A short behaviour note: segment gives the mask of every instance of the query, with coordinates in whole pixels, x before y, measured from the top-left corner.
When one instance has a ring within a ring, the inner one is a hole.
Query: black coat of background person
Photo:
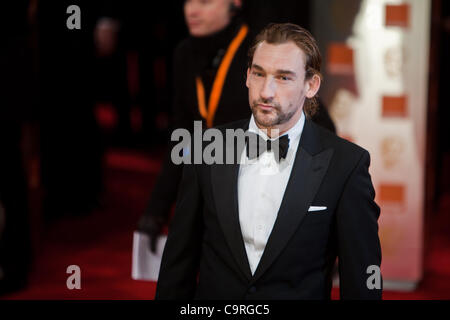
[[[330,299],[332,282],[332,270],[337,256],[339,260],[340,299],[380,299],[382,289],[370,290],[367,286],[367,266],[381,264],[381,252],[377,222],[380,210],[374,199],[375,193],[368,170],[370,157],[367,151],[306,120],[292,170],[275,223],[256,271],[252,277],[239,223],[237,187],[238,183],[239,164],[185,165],[176,208],[163,254],[156,292],[156,299],[320,299]],[[226,128],[247,130],[249,121],[245,120],[222,127],[223,135]],[[309,206],[327,206],[326,211],[308,212]],[[240,155],[242,150],[236,150],[236,146],[232,146],[236,155]],[[224,154],[230,151],[226,147]]]
[[[172,68],[173,72],[173,96],[172,129],[185,128],[192,132],[194,121],[201,121],[206,130],[206,123],[199,113],[197,100],[195,78],[197,74],[201,76],[205,89],[205,99],[208,101],[214,78],[220,62],[228,46],[239,30],[242,24],[241,17],[236,17],[226,28],[211,36],[200,39],[189,37],[182,41],[175,49]],[[170,158],[171,147],[177,142],[170,142],[167,154],[164,160],[162,169],[153,189],[147,209],[139,223],[139,230],[149,233],[153,237],[160,233],[162,226],[169,220],[170,209],[176,200],[176,196],[182,172],[182,166],[173,164]],[[247,51],[250,44],[250,39],[248,35],[237,51],[231,64],[225,81],[221,97],[214,119],[214,125],[220,125],[244,118],[248,118],[251,113],[248,102],[247,88],[245,84],[246,78]]]

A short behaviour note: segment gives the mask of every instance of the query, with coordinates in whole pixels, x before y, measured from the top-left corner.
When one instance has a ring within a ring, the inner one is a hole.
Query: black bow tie
[[[275,147],[278,142],[278,158],[276,157],[276,160],[280,161],[280,159],[285,159],[287,155],[289,146],[289,139],[288,135],[284,135],[274,140],[264,140],[261,136],[257,134],[252,132],[248,132],[246,138],[246,146],[247,156],[250,160],[258,157],[266,151],[274,150],[275,156],[276,156],[276,152]]]

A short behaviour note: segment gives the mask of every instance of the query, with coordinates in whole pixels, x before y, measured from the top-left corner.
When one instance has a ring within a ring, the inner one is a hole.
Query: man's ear
[[[249,82],[250,72],[250,68],[247,68],[246,84],[247,88],[249,88]]]
[[[316,95],[320,88],[321,83],[321,79],[319,75],[316,74],[312,76],[311,79],[307,80],[305,85],[306,87],[306,94],[305,94],[308,99],[312,98]]]

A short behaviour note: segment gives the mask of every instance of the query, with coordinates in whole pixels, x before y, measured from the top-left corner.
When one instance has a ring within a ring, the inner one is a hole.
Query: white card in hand
[[[162,255],[167,237],[166,235],[161,235],[157,240],[156,253],[152,252],[149,247],[149,236],[136,230],[133,235],[132,269],[132,279],[137,280],[157,281],[161,262]]]

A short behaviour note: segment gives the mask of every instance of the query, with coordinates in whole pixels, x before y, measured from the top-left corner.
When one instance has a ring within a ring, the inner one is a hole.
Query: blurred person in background
[[[245,85],[245,74],[247,59],[247,53],[253,31],[248,29],[242,9],[245,4],[240,0],[185,0],[184,5],[184,14],[189,33],[189,37],[180,43],[174,52],[173,69],[174,84],[173,117],[172,129],[185,128],[192,132],[194,121],[202,120],[204,129],[249,117],[248,96]],[[149,235],[150,239],[150,249],[155,253],[158,236],[162,233],[170,218],[171,209],[176,199],[178,187],[181,178],[182,166],[178,166],[172,163],[169,151],[166,155],[161,172],[153,189],[147,209],[138,223],[138,230]],[[325,107],[320,103],[318,112],[312,117],[314,121],[334,132],[335,128]]]
[[[247,94],[245,88],[245,67],[247,50],[249,45],[248,27],[244,22],[240,10],[242,6],[241,0],[212,0],[208,1],[194,0],[185,0],[184,5],[184,14],[189,33],[189,37],[181,42],[175,50],[173,61],[173,112],[172,129],[185,128],[192,132],[194,121],[202,121],[205,128],[226,123],[237,119],[249,117],[250,111],[247,106]],[[173,165],[168,151],[164,161],[162,170],[153,190],[147,209],[138,224],[138,229],[150,235],[150,247],[153,252],[156,247],[156,239],[161,233],[163,228],[168,222],[172,206],[175,201],[179,182],[181,178],[182,166]],[[213,90],[215,98],[211,98]],[[222,73],[217,73],[220,68]],[[225,54],[228,58],[224,59]]]
[[[127,85],[127,44],[124,40],[125,36],[127,22],[124,18],[124,13],[120,11],[120,6],[111,3],[107,6],[103,6],[93,29],[94,50],[93,55],[93,75],[95,86],[95,90],[93,93],[93,98],[96,104],[96,109],[100,106],[116,114],[115,121],[109,128],[105,128],[102,137],[106,146],[123,147],[131,143],[130,108],[130,98]],[[102,119],[97,119],[102,127]]]

